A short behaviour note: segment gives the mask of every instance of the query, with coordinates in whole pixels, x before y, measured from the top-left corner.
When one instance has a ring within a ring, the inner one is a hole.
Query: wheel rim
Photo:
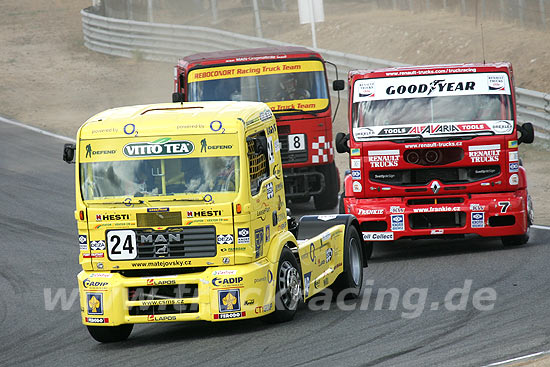
[[[360,255],[358,245],[356,238],[352,237],[349,243],[349,258],[350,272],[355,285],[358,285],[360,281],[361,271],[362,271],[361,266]]]
[[[298,302],[301,294],[300,279],[298,270],[288,261],[284,261],[281,265],[278,278],[279,286],[280,298],[284,305],[288,309],[294,309]]]

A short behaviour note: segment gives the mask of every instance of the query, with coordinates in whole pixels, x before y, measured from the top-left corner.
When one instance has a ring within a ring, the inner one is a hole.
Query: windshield
[[[103,199],[114,197],[145,197],[184,194],[238,192],[239,188],[239,157],[235,156],[222,157],[181,158],[115,161],[82,163],[80,167],[81,192],[84,200]]]
[[[457,135],[476,135],[511,134],[514,124],[513,118],[512,97],[507,73],[494,73],[466,73],[359,79],[355,81],[353,86],[352,125],[354,139],[360,141],[392,137],[403,138],[412,136],[416,138]]]
[[[328,105],[328,91],[322,62],[317,61],[253,64],[192,70],[189,75],[188,96],[189,101],[258,101],[267,103],[274,110],[281,110],[293,108],[311,111],[325,109]],[[274,102],[299,101],[293,104],[285,103],[279,105]]]
[[[423,124],[450,122],[467,122],[501,120],[512,120],[511,101],[511,95],[462,95],[460,96],[448,96],[381,100],[376,100],[353,103],[353,127]]]

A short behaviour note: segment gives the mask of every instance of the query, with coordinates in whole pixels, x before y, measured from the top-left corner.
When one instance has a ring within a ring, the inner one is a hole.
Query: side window
[[[264,147],[263,152],[259,149],[262,145],[266,145],[267,141],[264,131],[247,138],[249,170],[251,193],[253,197],[260,191],[261,184],[269,175],[267,156],[267,146]]]

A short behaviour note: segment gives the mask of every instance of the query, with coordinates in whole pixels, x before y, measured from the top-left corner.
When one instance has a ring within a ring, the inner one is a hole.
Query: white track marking
[[[540,352],[518,357],[507,360],[494,363],[484,366],[485,367],[490,367],[503,365],[508,363],[515,362],[535,357],[547,354],[550,354],[550,351],[543,351],[545,352]]]
[[[536,225],[531,225],[532,228],[540,229],[545,230],[550,230],[550,227],[546,226]]]
[[[12,120],[0,116],[0,122],[2,122],[13,125],[28,129],[42,134],[66,141],[74,143],[76,142],[76,140],[63,136],[56,134],[31,126]]]

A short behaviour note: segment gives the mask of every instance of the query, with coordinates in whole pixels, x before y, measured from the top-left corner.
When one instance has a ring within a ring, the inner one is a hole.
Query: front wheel
[[[530,195],[527,195],[527,229],[525,233],[521,235],[511,236],[505,236],[501,237],[501,241],[504,247],[514,247],[521,246],[527,243],[529,239],[530,226],[534,223],[534,210],[532,200]]]
[[[346,231],[344,247],[343,273],[339,275],[335,282],[331,287],[334,292],[335,298],[341,292],[346,292],[345,298],[356,298],[359,296],[363,282],[363,257],[361,247],[361,241],[358,232],[354,226],[349,226]]]
[[[123,341],[127,339],[131,333],[133,328],[133,324],[124,324],[117,326],[91,326],[87,325],[87,328],[91,336],[97,341],[103,343],[107,343]]]
[[[317,210],[324,210],[333,209],[338,203],[339,179],[337,170],[334,162],[328,165],[320,167],[320,172],[324,175],[325,181],[325,186],[322,192],[318,195],[314,195],[314,205]]]
[[[265,317],[265,321],[272,323],[279,323],[292,320],[297,310],[302,294],[301,272],[295,257],[289,248],[284,247],[281,253],[279,261],[276,280],[275,311]]]

